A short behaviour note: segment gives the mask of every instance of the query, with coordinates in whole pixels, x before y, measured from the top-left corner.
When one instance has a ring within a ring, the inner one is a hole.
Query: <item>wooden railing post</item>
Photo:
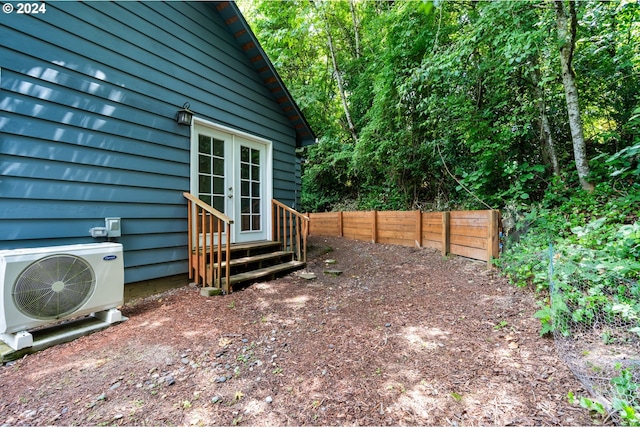
[[[214,281],[215,279],[215,287],[221,288],[221,275],[222,271],[221,267],[222,255],[222,234],[221,230],[223,229],[223,220],[217,219],[216,229],[218,230],[217,243],[217,254],[216,258],[218,261],[218,265],[216,271]]]
[[[276,240],[279,241],[280,241],[282,230],[281,219],[281,215],[282,209],[279,208],[281,207],[276,206],[276,217],[277,227],[276,225],[277,231],[277,236]]]
[[[277,215],[277,212],[278,208],[276,205],[272,204],[271,211],[271,217],[272,219],[271,224],[272,234],[271,232],[272,239],[277,240],[276,237],[276,223],[275,219]]]
[[[194,257],[193,251],[194,247],[193,241],[192,218],[193,212],[192,203],[188,203],[188,244],[189,254],[188,258],[189,266],[189,279],[193,279],[193,273],[192,264]]]
[[[301,252],[302,230],[302,229],[299,218],[296,218],[295,228],[296,232],[296,247],[297,259],[300,260],[302,256]]]
[[[200,284],[201,280],[200,267],[201,261],[200,259],[202,255],[200,249],[199,241],[200,231],[200,223],[199,219],[202,214],[201,210],[197,205],[195,208],[196,215],[195,216],[195,230],[196,234],[195,241],[195,246],[194,250],[196,255],[196,259],[194,261],[196,282]]]
[[[302,261],[306,263],[307,261],[306,246],[307,248],[307,240],[309,232],[309,221],[304,221],[303,219],[303,223],[302,221],[304,231],[303,232],[303,238]]]
[[[203,264],[204,262],[203,272],[206,277],[205,283],[209,283],[213,282],[213,276],[214,274],[212,265],[207,271],[207,248],[209,245],[211,250],[209,252],[213,252],[214,241],[213,240],[214,233],[213,232],[216,218],[210,215],[207,215],[207,220],[209,227],[207,233],[203,233]],[[206,241],[206,234],[210,236],[208,246]]]
[[[293,241],[294,234],[293,231],[293,214],[290,212],[288,212],[288,220],[287,218],[289,225],[289,245],[290,251],[294,252]]]
[[[226,263],[225,274],[225,293],[229,294],[231,292],[230,279],[230,271],[229,264],[231,260],[231,244],[230,240],[231,230],[231,222],[227,222],[226,227],[226,244],[225,259]],[[221,264],[221,260],[219,260],[219,264]]]

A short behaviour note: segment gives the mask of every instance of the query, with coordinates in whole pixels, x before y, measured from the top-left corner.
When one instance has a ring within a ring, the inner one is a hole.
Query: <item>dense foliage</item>
[[[570,327],[602,332],[600,338],[603,345],[628,343],[629,348],[636,348],[640,331],[640,187],[640,166],[637,160],[640,149],[640,137],[636,137],[635,143],[611,156],[601,157],[592,162],[592,171],[601,175],[593,192],[572,189],[559,179],[553,182],[541,203],[535,205],[517,224],[522,228],[513,234],[517,239],[507,239],[508,249],[498,261],[498,265],[520,286],[533,285],[543,298],[539,311],[535,315],[541,322],[541,334],[550,333],[570,335]],[[619,366],[619,375],[611,377],[612,408],[622,425],[640,425],[640,384],[637,373]],[[587,397],[580,397],[579,404],[607,418],[607,412],[602,404]],[[640,127],[640,108],[631,122]]]
[[[560,179],[571,188],[577,187],[573,131],[570,127],[560,59],[560,47],[569,43],[558,30],[558,3],[568,15],[569,3],[560,1],[509,2],[321,1],[265,1],[239,3],[270,57],[321,140],[307,151],[303,179],[303,210],[310,211],[330,210],[345,205],[361,209],[392,209],[525,206],[543,200],[550,185]],[[636,1],[604,2],[588,0],[575,3],[575,44],[570,63],[578,91],[587,157],[598,168],[605,158],[633,145],[634,137],[629,123],[640,93],[640,6]],[[587,178],[593,182],[610,179],[597,171]]]

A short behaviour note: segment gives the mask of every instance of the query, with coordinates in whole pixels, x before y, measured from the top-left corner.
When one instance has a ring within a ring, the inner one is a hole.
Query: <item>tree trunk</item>
[[[574,156],[579,179],[581,185],[583,189],[591,191],[594,189],[594,185],[586,179],[590,173],[589,169],[584,136],[579,107],[579,103],[578,92],[572,67],[572,60],[575,44],[577,21],[576,9],[574,0],[569,2],[569,10],[570,16],[568,17],[562,0],[555,0],[558,37],[560,45],[560,60],[562,68],[563,86],[564,86],[569,122],[572,137]],[[569,25],[569,17],[571,21]]]
[[[347,121],[349,133],[350,133],[355,144],[359,141],[357,135],[351,116],[349,109],[345,90],[344,89],[344,84],[338,64],[335,50],[328,20],[323,10],[312,0],[310,1],[314,7],[315,7],[324,23],[326,33],[333,67],[337,82],[342,104],[344,113]]]
[[[547,151],[552,168],[554,176],[560,176],[560,167],[557,155],[555,148],[555,143],[552,136],[548,118],[545,111],[543,110],[545,107],[543,102],[540,103],[544,106],[541,109],[541,138]]]
[[[553,174],[556,176],[560,176],[560,167],[555,147],[555,142],[552,135],[548,118],[546,111],[546,105],[544,95],[544,89],[540,86],[539,69],[536,68],[532,74],[532,79],[535,89],[534,89],[536,96],[539,113],[540,131],[540,141],[549,158],[549,162],[552,166]]]
[[[352,18],[354,30],[355,48],[356,58],[360,58],[361,54],[360,49],[360,20],[358,19],[355,7],[354,0],[350,0],[349,2]]]

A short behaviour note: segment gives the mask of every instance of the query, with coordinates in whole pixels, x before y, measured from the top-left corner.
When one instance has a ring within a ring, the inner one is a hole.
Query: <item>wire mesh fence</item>
[[[640,284],[592,263],[580,263],[566,259],[560,254],[554,254],[552,246],[549,250],[549,277],[554,341],[560,358],[565,362],[593,397],[581,400],[582,405],[607,415],[615,424],[640,425],[640,321],[637,314],[640,307]]]

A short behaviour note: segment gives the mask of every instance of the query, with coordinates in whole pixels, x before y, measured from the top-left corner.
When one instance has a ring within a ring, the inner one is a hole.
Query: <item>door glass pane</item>
[[[224,176],[224,158],[214,158],[213,161],[213,173],[217,176]]]
[[[224,140],[217,139],[205,134],[198,133],[198,197],[206,203],[212,206],[216,209],[224,213],[225,201],[225,177],[224,162],[225,164]]]
[[[213,192],[216,194],[224,194],[224,179],[216,176],[217,177],[213,177]]]
[[[243,214],[242,213],[241,222],[241,229],[244,231],[251,230],[251,215]]]
[[[245,197],[241,198],[241,212],[244,213],[251,213],[251,209],[250,198],[243,198]]]
[[[207,175],[200,175],[199,178],[199,192],[202,194],[210,194],[211,192],[211,176]]]
[[[246,181],[242,181],[244,182],[241,182],[241,196],[249,196],[251,195],[249,191],[250,187],[250,183]]]
[[[210,174],[211,172],[211,159],[209,156],[203,155],[199,155],[199,173],[204,174]]]
[[[214,208],[219,211],[224,213],[224,197],[216,196],[214,198],[214,202],[212,206]]]
[[[205,135],[199,134],[198,137],[198,149],[200,153],[204,153],[209,154],[211,153],[211,138]]]
[[[241,188],[240,201],[242,218],[241,219],[241,231],[261,231],[262,226],[261,205],[261,190],[260,192],[261,180],[260,151],[249,147],[241,146],[240,151],[240,180]]]
[[[219,139],[213,139],[213,155],[217,157],[223,158],[224,156],[224,141]]]

